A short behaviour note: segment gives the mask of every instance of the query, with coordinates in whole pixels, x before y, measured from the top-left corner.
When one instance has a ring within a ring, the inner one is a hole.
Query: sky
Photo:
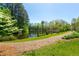
[[[73,18],[77,18],[79,15],[79,4],[77,3],[25,3],[27,4],[23,4],[28,14],[30,21],[30,23],[38,23],[42,21],[46,21],[49,22],[53,20],[60,19],[62,19],[70,23],[72,19]]]

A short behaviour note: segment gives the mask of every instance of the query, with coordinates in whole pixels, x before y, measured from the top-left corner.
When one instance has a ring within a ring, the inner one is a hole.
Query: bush
[[[8,36],[0,36],[0,41],[7,41],[16,40],[16,37],[12,35]]]
[[[70,39],[74,37],[72,35],[68,35],[63,37],[65,38],[63,39]]]
[[[72,34],[64,36],[64,37],[62,38],[67,39],[79,38],[79,33],[77,32],[73,32]]]

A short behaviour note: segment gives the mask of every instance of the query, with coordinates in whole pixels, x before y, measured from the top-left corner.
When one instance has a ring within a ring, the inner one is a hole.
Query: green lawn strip
[[[36,37],[31,38],[19,39],[11,41],[2,41],[5,42],[21,42],[30,41],[43,39],[55,36],[64,34],[66,32],[61,32],[59,33],[49,34],[44,36]]]
[[[29,56],[79,56],[79,39],[75,39],[77,40],[66,41],[68,42],[63,41],[58,43],[49,45],[39,49],[33,51],[25,52],[22,54],[26,56],[26,55]]]

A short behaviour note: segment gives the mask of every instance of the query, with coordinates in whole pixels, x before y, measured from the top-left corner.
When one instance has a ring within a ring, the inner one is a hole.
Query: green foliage
[[[29,31],[28,26],[29,25],[25,23],[23,29],[23,36],[24,38],[28,37]]]
[[[17,26],[16,27],[16,23],[17,21],[12,19],[10,12],[10,10],[5,8],[0,8],[0,35],[3,36],[12,35],[14,33],[18,32],[19,30]]]
[[[70,30],[70,23],[69,25],[66,21],[62,20],[55,20],[51,22],[52,24],[52,30],[55,32],[62,32]]]
[[[63,39],[71,39],[75,37],[72,35],[68,35],[63,37],[65,38]]]
[[[71,24],[71,29],[79,32],[79,17],[77,18],[73,18]]]
[[[19,3],[15,3],[17,4],[11,4],[13,5],[12,8],[14,6],[15,7],[13,11],[14,12],[17,12],[17,15],[16,17],[16,13],[14,13],[13,17],[14,15],[15,17],[18,21],[18,23],[17,21],[19,29],[23,29],[21,36],[18,37],[23,38],[29,37],[28,36],[29,32],[28,28],[29,20],[27,12],[24,7],[23,4]],[[16,5],[18,10],[18,12],[16,9]],[[9,4],[8,3],[8,5],[9,5]],[[11,11],[12,11],[12,10],[11,9]]]
[[[65,33],[63,32],[59,33],[55,33],[42,36],[30,38],[27,38],[18,40],[8,41],[9,42],[23,42],[28,41],[39,40],[51,37],[63,34]]]
[[[16,40],[17,38],[15,36],[11,35],[7,36],[0,36],[0,41],[7,41]]]
[[[41,35],[39,34],[44,35],[48,35],[48,34],[62,32],[69,31],[71,26],[70,27],[70,23],[69,25],[66,21],[60,20],[56,20],[52,21],[48,23],[44,21],[43,21],[40,23],[30,24],[29,28],[30,28],[29,32],[30,30],[30,33],[34,33],[38,35],[39,36]]]
[[[73,32],[72,34],[64,36],[63,38],[66,39],[70,39],[79,38],[79,33],[77,32]]]
[[[21,32],[19,37],[23,38],[28,36],[29,31],[28,26],[29,22],[29,18],[27,12],[24,7],[22,3],[0,3],[0,6],[7,8],[11,11],[11,16],[13,16],[13,18],[17,20],[17,24],[18,28],[23,30],[22,33]],[[5,12],[9,13],[6,11],[5,11]]]
[[[62,41],[58,43],[49,45],[36,50],[25,52],[24,51],[23,55],[28,56],[79,56],[79,47],[78,49],[79,45],[79,40],[71,40],[73,41],[68,41],[66,42]]]

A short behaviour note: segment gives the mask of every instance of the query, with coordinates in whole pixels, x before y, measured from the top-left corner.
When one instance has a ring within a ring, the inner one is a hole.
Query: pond
[[[37,37],[37,34],[33,34],[33,33],[29,35],[29,38],[36,37]]]

